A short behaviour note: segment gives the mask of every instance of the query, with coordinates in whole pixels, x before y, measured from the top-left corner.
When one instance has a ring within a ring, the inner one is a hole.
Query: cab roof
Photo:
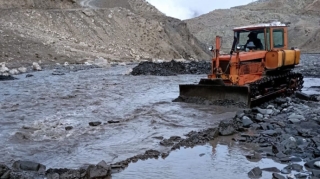
[[[254,24],[246,26],[235,27],[233,30],[251,29],[257,28],[268,27],[287,27],[287,24],[276,21],[275,21],[268,23]]]

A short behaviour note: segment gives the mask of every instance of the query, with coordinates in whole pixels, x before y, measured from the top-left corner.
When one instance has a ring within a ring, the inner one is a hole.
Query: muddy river
[[[26,78],[25,74],[17,76],[18,80],[1,82],[0,99],[0,141],[2,145],[0,150],[1,162],[10,164],[15,160],[29,160],[38,162],[50,167],[58,168],[62,167],[75,168],[87,163],[95,164],[102,160],[111,163],[123,160],[143,152],[149,149],[156,149],[163,152],[169,149],[159,146],[159,140],[154,138],[161,136],[167,138],[174,135],[182,135],[194,130],[198,130],[216,125],[219,121],[234,116],[235,109],[218,107],[196,105],[172,102],[178,95],[178,83],[196,83],[202,75],[193,76],[189,75],[165,77],[153,76],[135,76],[125,75],[132,66],[119,66],[108,69],[96,69],[67,73],[61,76],[53,76],[51,70],[33,73],[33,77]],[[89,122],[102,121],[102,125],[94,127],[89,126]],[[108,124],[112,120],[117,120],[121,123],[113,124]],[[72,130],[65,130],[71,125]]]
[[[144,152],[150,148],[164,152],[171,149],[159,145],[158,137],[168,138],[175,135],[182,136],[188,132],[216,126],[222,120],[232,118],[237,109],[221,107],[172,102],[178,95],[179,91],[178,84],[187,83],[196,83],[207,75],[182,75],[166,77],[156,76],[134,76],[126,75],[132,66],[118,66],[107,69],[92,69],[84,71],[71,72],[64,75],[52,75],[52,71],[48,70],[34,73],[32,77],[26,78],[26,74],[16,76],[18,80],[0,82],[0,138],[1,146],[0,150],[1,162],[11,165],[15,160],[29,160],[41,163],[50,168],[78,168],[85,164],[95,164],[104,159],[108,163],[114,163]],[[264,167],[270,167],[279,166],[280,171],[285,165],[278,164],[269,159],[264,159],[254,162],[249,161],[242,155],[252,151],[252,146],[241,146],[224,139],[220,139],[203,146],[174,151],[165,159],[141,161],[130,165],[126,170],[113,175],[112,179],[123,178],[198,178],[200,174],[202,178],[233,178],[228,174],[233,173],[234,178],[246,178],[248,171],[257,166]],[[306,86],[307,92],[313,85],[314,79],[307,79]],[[90,126],[88,122],[102,122],[97,126]],[[263,177],[270,178],[271,173],[265,173]],[[119,123],[108,123],[111,121],[119,121]]]

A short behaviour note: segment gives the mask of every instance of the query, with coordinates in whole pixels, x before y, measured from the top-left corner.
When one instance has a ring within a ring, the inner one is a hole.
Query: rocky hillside
[[[28,65],[35,61],[42,63],[81,63],[101,57],[110,61],[135,61],[157,59],[163,59],[167,60],[178,59],[207,59],[210,57],[203,49],[204,46],[190,33],[185,22],[165,16],[144,0],[34,0],[0,0],[0,62],[6,62],[8,67],[12,67],[24,65]]]
[[[36,9],[45,9],[64,8],[70,8],[79,7],[75,0],[19,0],[9,0],[11,1],[5,0],[0,0],[0,9],[9,9],[20,8],[31,9],[29,8]]]
[[[216,35],[219,35],[223,37],[223,47],[224,51],[229,51],[231,47],[233,38],[232,29],[237,26],[267,22],[274,19],[284,22],[291,22],[289,30],[289,46],[292,47],[292,46],[300,48],[303,52],[307,52],[311,53],[320,52],[320,44],[318,43],[320,39],[320,26],[319,22],[320,6],[320,0],[260,0],[244,6],[240,6],[229,9],[219,10],[215,10],[209,13],[196,18],[185,21],[193,34],[201,41],[205,44],[211,45],[213,40]]]

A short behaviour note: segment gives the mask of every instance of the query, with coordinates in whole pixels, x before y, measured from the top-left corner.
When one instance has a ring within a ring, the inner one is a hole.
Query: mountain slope
[[[84,0],[80,1],[62,0],[53,1],[27,0],[20,4],[15,0],[8,4],[5,0],[0,0],[0,53],[0,61],[8,62],[8,66],[15,66],[29,64],[33,61],[39,61],[46,63],[82,62],[102,57],[111,61],[134,61],[155,59],[163,59],[168,60],[185,58],[186,59],[206,59],[211,58],[203,49],[201,44],[189,31],[185,22],[172,18],[166,17],[159,11],[144,0]]]
[[[319,0],[261,0],[244,6],[240,6],[229,9],[220,10],[216,10],[196,18],[185,21],[191,31],[199,40],[208,45],[211,45],[213,40],[216,35],[220,35],[224,38],[223,45],[224,51],[229,51],[231,47],[233,38],[232,30],[234,27],[252,24],[267,22],[274,19],[284,22],[291,22],[289,29],[289,47],[299,47],[304,52],[320,52],[320,44],[316,42],[320,40],[319,32],[320,28],[319,23],[319,16],[316,14],[320,12]]]

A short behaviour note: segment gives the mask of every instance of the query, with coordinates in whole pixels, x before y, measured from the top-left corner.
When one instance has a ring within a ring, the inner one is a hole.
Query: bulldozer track
[[[296,91],[300,91],[303,87],[303,83],[304,83],[302,74],[293,72],[289,72],[278,75],[273,75],[267,76],[255,82],[249,84],[250,92],[250,96],[252,104],[250,105],[256,105],[263,102],[268,101],[267,97],[268,98],[272,96],[283,95],[288,95],[292,94]]]

